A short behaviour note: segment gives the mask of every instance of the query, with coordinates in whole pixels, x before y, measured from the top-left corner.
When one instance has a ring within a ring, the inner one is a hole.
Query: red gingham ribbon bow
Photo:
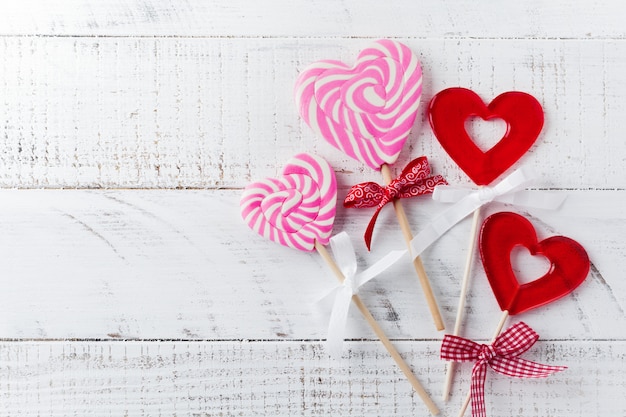
[[[445,335],[441,347],[441,359],[458,362],[469,361],[477,361],[472,369],[471,386],[472,417],[486,417],[484,398],[484,387],[487,365],[497,372],[508,376],[524,378],[542,378],[567,368],[566,366],[549,366],[518,358],[522,354],[528,350],[538,340],[539,335],[524,322],[519,322],[509,328],[496,338],[495,342],[490,345],[480,344],[454,335]]]
[[[367,182],[358,184],[352,187],[344,201],[344,207],[349,208],[362,208],[377,207],[376,211],[373,216],[368,225],[364,236],[367,248],[370,249],[371,242],[374,226],[377,218],[381,210],[384,206],[395,198],[407,198],[432,193],[436,185],[445,185],[447,183],[443,177],[439,175],[435,176],[430,176],[430,168],[426,157],[422,156],[413,160],[406,166],[398,177],[390,182],[387,186],[383,187],[376,183],[372,182]]]

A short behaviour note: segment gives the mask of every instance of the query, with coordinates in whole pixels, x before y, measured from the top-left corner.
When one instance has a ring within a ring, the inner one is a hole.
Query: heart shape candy
[[[331,167],[323,158],[304,153],[293,156],[284,168],[281,178],[269,178],[246,185],[240,201],[241,215],[249,227],[261,235],[282,245],[305,251],[312,251],[316,241],[324,245],[328,244],[335,216],[337,192],[335,174]]]
[[[443,148],[464,172],[478,185],[488,185],[502,174],[526,153],[538,137],[543,126],[544,118],[542,107],[534,97],[526,93],[514,91],[504,93],[495,98],[489,105],[485,105],[478,95],[472,91],[464,88],[450,88],[437,93],[431,101],[428,110],[430,123],[434,133]],[[499,118],[507,122],[507,130],[501,140],[485,152],[478,147],[466,131],[465,122],[472,116],[480,117],[484,120]]]
[[[339,61],[326,60],[317,62],[307,67],[298,77],[295,87],[295,100],[300,113],[306,123],[332,145],[343,152],[375,169],[380,169],[381,165],[395,162],[405,142],[414,123],[422,91],[422,73],[419,61],[407,46],[393,40],[378,40],[368,48],[361,51],[352,69]]]
[[[492,215],[484,221],[480,234],[480,252],[485,272],[501,310],[507,310],[510,315],[518,314],[554,301],[570,293],[585,280],[590,268],[590,261],[584,248],[574,240],[561,236],[554,236],[539,242],[534,228],[528,220],[517,214],[509,212],[501,212]],[[520,284],[515,276],[511,263],[511,251],[518,245],[527,248],[532,255],[542,255],[550,261],[551,267],[545,275],[531,282]]]

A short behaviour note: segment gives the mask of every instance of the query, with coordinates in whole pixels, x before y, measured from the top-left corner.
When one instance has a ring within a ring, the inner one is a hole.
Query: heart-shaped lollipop
[[[240,203],[242,217],[249,227],[261,235],[282,245],[305,251],[313,251],[316,241],[323,245],[328,243],[331,234],[335,216],[337,192],[334,172],[329,164],[321,158],[310,154],[302,153],[293,157],[284,168],[281,177],[254,182],[245,187]]]
[[[295,98],[300,114],[308,125],[339,150],[377,170],[383,165],[395,162],[414,123],[422,89],[422,74],[419,61],[407,46],[393,40],[379,40],[368,48],[361,51],[354,66],[350,67],[338,61],[328,60],[316,62],[305,69],[298,78],[295,87]]]
[[[486,274],[494,294],[503,313],[490,343],[495,342],[509,315],[515,315],[554,301],[570,293],[584,281],[590,269],[590,261],[584,248],[574,240],[561,236],[555,236],[539,241],[534,228],[528,220],[517,214],[510,212],[501,212],[489,216],[483,223],[480,234],[480,252]],[[532,255],[543,255],[550,261],[551,266],[548,272],[534,281],[520,284],[515,275],[511,262],[511,253],[516,246],[526,247]],[[477,391],[473,385],[466,398],[458,415],[462,416]]]
[[[543,110],[538,101],[530,95],[522,92],[507,92],[496,97],[489,105],[485,105],[478,95],[470,90],[462,88],[450,88],[437,93],[430,102],[428,111],[430,123],[435,135],[444,149],[463,171],[478,185],[489,185],[522,157],[536,140],[543,126]],[[485,152],[478,147],[467,132],[465,124],[470,117],[479,117],[486,121],[497,118],[504,120],[507,124],[507,130],[498,143]],[[461,295],[455,323],[455,336],[460,330],[463,310],[465,303],[465,296],[469,281],[480,208],[480,204],[474,211],[470,240],[461,287]],[[445,231],[462,218],[453,215],[455,207],[452,212],[447,211],[438,217],[439,225],[438,229]],[[451,384],[453,368],[451,364],[448,368],[444,388],[444,398],[447,399]],[[417,236],[416,240],[425,245],[424,236]]]
[[[270,178],[249,184],[244,190],[240,203],[242,217],[248,226],[264,237],[286,246],[305,251],[317,250],[342,284],[345,279],[343,272],[323,246],[329,243],[335,216],[337,192],[335,175],[330,165],[323,159],[313,155],[303,153],[295,156],[286,165],[280,178]],[[392,357],[407,377],[418,394],[424,401],[433,414],[440,412],[411,370],[391,343],[358,295],[349,295]]]
[[[506,311],[511,315],[518,314],[554,301],[570,293],[585,280],[589,271],[590,263],[587,253],[579,243],[567,237],[555,236],[539,241],[534,228],[528,220],[517,214],[509,212],[501,212],[492,215],[484,221],[480,234],[480,252],[487,277],[501,310]],[[516,277],[511,264],[511,252],[517,246],[522,246],[528,249],[532,255],[543,255],[550,261],[551,267],[545,275],[531,282],[520,284]]]
[[[309,66],[299,75],[295,87],[295,100],[301,116],[310,127],[336,148],[376,170],[380,170],[387,184],[393,179],[388,165],[396,161],[414,123],[422,92],[422,73],[419,61],[407,46],[393,40],[379,40],[360,52],[354,65],[350,67],[340,61],[330,60],[319,61]],[[413,263],[438,330],[444,329],[444,325],[429,281],[420,259],[416,258]],[[409,222],[398,200],[393,202],[399,223],[408,243],[412,238]]]
[[[489,105],[485,105],[478,95],[472,91],[464,88],[450,88],[437,93],[430,102],[429,110],[429,119],[434,133],[441,145],[462,170],[478,185],[488,185],[503,173],[525,154],[536,140],[543,126],[544,118],[542,107],[534,97],[526,93],[514,91],[504,93],[495,98]],[[466,130],[465,123],[472,116],[480,117],[485,120],[499,118],[507,122],[507,129],[502,139],[485,153],[476,145]]]

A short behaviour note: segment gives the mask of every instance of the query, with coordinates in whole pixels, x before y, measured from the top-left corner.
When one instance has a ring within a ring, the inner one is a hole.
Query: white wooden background
[[[488,100],[509,89],[533,93],[544,106],[547,124],[538,142],[520,162],[538,175],[537,194],[551,188],[569,196],[560,212],[525,211],[543,236],[562,234],[579,240],[588,250],[594,267],[585,283],[565,299],[519,317],[538,331],[542,338],[526,357],[547,363],[568,365],[570,369],[544,380],[517,380],[489,373],[486,387],[488,416],[626,416],[626,280],[623,275],[626,250],[626,119],[626,6],[620,1],[483,2],[447,1],[255,1],[79,0],[65,1],[25,0],[0,4],[0,317],[0,414],[37,416],[286,415],[400,416],[427,415],[426,408],[357,314],[350,315],[346,356],[332,361],[323,348],[329,307],[313,303],[334,280],[319,256],[289,250],[255,236],[239,219],[238,202],[242,187],[251,180],[277,175],[288,157],[305,150],[324,156],[337,170],[341,198],[354,182],[379,179],[379,175],[339,153],[313,134],[298,116],[292,97],[292,86],[299,71],[314,60],[330,58],[350,62],[373,40],[385,37],[405,42],[423,60],[425,104],[442,88],[463,85]],[[470,365],[461,365],[449,403],[440,400],[444,368],[437,355],[443,333],[435,331],[410,264],[399,264],[363,290],[362,297],[446,416],[455,415],[467,389]],[[469,226],[466,219],[422,256],[449,330],[453,324]],[[363,268],[403,244],[391,208],[382,212],[370,255],[360,239],[372,211],[339,211],[334,230],[350,233]],[[478,261],[470,290],[464,335],[479,340],[488,340],[500,314]],[[425,153],[450,183],[469,185],[469,181],[441,149],[425,121],[424,106],[397,166]],[[415,232],[442,207],[427,198],[405,203]],[[487,212],[508,209],[494,204]]]

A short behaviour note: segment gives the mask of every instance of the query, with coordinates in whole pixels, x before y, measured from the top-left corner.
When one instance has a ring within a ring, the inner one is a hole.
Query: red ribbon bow
[[[445,335],[441,347],[441,359],[458,362],[469,361],[477,361],[472,369],[471,386],[472,417],[485,417],[484,387],[487,365],[497,372],[508,376],[524,378],[542,378],[567,368],[566,366],[549,366],[518,358],[522,354],[528,350],[538,340],[539,335],[524,322],[519,322],[509,328],[496,338],[495,342],[490,345],[480,344],[454,335]]]
[[[408,198],[426,194],[432,193],[436,185],[445,185],[447,183],[443,177],[439,175],[435,176],[430,176],[430,168],[426,157],[422,156],[411,161],[403,170],[399,177],[390,182],[387,186],[383,187],[376,183],[372,182],[367,182],[358,184],[352,187],[344,201],[344,207],[349,208],[361,208],[378,207],[369,223],[364,236],[367,248],[370,249],[373,231],[376,220],[382,208],[388,203],[396,198]]]

